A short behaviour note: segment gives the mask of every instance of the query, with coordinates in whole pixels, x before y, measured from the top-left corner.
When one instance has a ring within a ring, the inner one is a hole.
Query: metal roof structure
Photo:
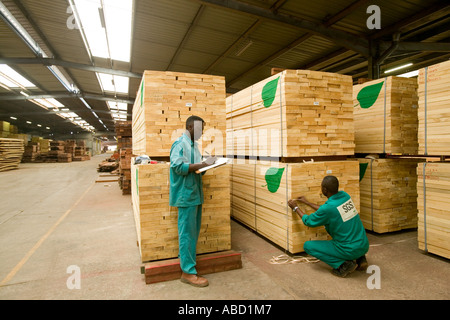
[[[314,0],[132,0],[131,43],[130,61],[121,61],[92,55],[76,19],[74,8],[75,0],[0,0],[0,65],[7,65],[36,86],[16,87],[0,86],[0,119],[15,124],[24,132],[57,133],[92,131],[99,135],[113,136],[115,118],[109,104],[124,103],[128,109],[121,113],[130,121],[132,106],[144,70],[173,71],[222,75],[226,80],[227,92],[234,93],[271,75],[272,68],[317,70],[351,75],[355,82],[360,78],[382,78],[386,70],[405,65],[409,66],[388,75],[395,75],[450,59],[450,2],[440,0]],[[98,73],[129,78],[127,93],[107,91],[100,85]],[[47,107],[31,102],[54,98],[65,107]],[[380,27],[372,29],[369,21],[377,11],[370,10],[372,4],[379,9]],[[73,117],[63,115],[69,112],[73,112],[86,123],[80,126]],[[102,7],[111,0],[86,0],[99,2]],[[122,21],[116,21],[119,28]]]

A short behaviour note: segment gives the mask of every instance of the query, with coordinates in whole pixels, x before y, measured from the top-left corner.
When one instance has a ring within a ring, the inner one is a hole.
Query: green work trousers
[[[196,267],[196,253],[197,243],[200,231],[202,214],[202,205],[195,205],[197,206],[182,207],[178,207],[178,227],[179,249],[179,254],[181,270],[185,273],[190,274],[197,274]]]
[[[346,261],[351,260],[357,259],[367,253],[367,248],[359,248],[350,252],[345,252],[338,247],[336,245],[333,240],[312,240],[310,241],[306,241],[304,245],[304,249],[306,253],[324,262],[333,268],[336,269]]]

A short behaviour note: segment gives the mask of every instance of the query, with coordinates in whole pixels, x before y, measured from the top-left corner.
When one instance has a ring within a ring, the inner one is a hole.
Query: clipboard
[[[218,158],[214,164],[200,169],[195,171],[198,174],[213,168],[221,166],[229,163],[229,159],[227,158]]]

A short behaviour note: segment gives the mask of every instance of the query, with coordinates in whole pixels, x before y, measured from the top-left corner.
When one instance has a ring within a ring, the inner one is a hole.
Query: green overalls
[[[203,197],[202,174],[197,174],[194,172],[188,172],[189,164],[200,163],[202,158],[198,148],[197,143],[192,141],[185,133],[174,142],[171,148],[170,155],[170,195],[169,206],[178,207],[178,223],[179,253],[180,263],[182,271],[189,274],[198,274],[195,268],[196,264],[196,249],[201,225]]]
[[[357,211],[349,195],[344,191],[339,191],[338,193],[330,197],[324,205],[320,206],[316,212],[309,215],[304,215],[302,219],[304,224],[309,227],[325,226],[326,231],[331,235],[332,239],[328,241],[320,240],[307,241],[304,245],[305,252],[315,257],[331,266],[332,268],[336,269],[343,263],[348,260],[354,260],[366,254],[369,248],[369,242],[364,228]]]

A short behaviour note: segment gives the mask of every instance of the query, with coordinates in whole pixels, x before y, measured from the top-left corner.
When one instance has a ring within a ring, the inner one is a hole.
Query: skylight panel
[[[129,78],[127,77],[120,76],[101,73],[97,73],[97,75],[103,91],[112,92],[123,93],[127,94],[128,90]]]
[[[1,64],[0,67],[0,77],[1,75],[0,82],[3,82],[6,78],[6,81],[10,84],[3,83],[9,87],[14,88],[24,87],[28,88],[32,87],[36,87],[35,85],[22,76],[12,68],[5,64]]]

